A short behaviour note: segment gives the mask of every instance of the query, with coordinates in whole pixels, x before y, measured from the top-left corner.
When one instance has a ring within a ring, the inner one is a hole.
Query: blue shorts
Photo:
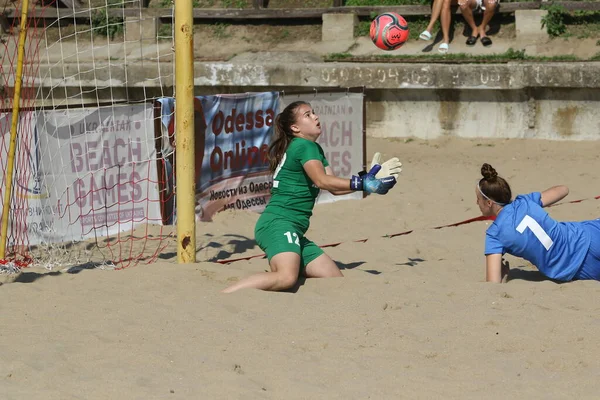
[[[573,279],[576,280],[600,280],[600,218],[592,221],[582,221],[583,227],[589,233],[591,241],[587,254],[581,266]]]

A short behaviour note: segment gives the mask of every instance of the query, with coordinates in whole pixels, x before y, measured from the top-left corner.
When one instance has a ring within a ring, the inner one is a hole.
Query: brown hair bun
[[[486,181],[492,181],[494,180],[498,177],[498,173],[496,171],[490,164],[484,163],[481,168],[481,173],[483,177]]]

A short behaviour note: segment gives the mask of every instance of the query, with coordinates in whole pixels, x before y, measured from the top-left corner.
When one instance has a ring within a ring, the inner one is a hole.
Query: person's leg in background
[[[429,23],[426,29],[420,34],[419,38],[422,40],[429,40],[433,39],[432,32],[436,22],[440,16],[443,3],[443,0],[433,0],[431,7],[431,15]]]
[[[477,0],[459,0],[459,6],[461,10],[461,13],[465,21],[469,26],[471,30],[471,34],[465,43],[469,46],[474,46],[479,38],[479,27],[475,23],[473,13],[473,9],[476,8],[478,3]]]
[[[486,35],[487,26],[494,14],[496,10],[497,4],[497,0],[483,0],[485,8],[483,15],[482,21],[479,27],[479,34],[481,42],[486,47],[491,45],[492,43],[491,39]]]
[[[438,49],[440,53],[444,54],[449,51],[450,35],[451,13],[451,6],[457,4],[457,0],[439,0],[442,2],[441,7],[441,24],[443,36],[443,40]]]

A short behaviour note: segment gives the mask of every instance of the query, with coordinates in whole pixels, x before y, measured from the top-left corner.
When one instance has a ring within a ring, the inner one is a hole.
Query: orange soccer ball
[[[409,29],[406,20],[400,15],[394,12],[388,12],[378,15],[372,22],[370,28],[370,36],[374,44],[381,49],[388,51],[398,49],[408,40],[409,34]]]

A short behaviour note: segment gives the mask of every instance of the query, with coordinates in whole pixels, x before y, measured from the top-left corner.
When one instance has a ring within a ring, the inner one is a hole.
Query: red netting
[[[1,198],[4,204],[7,186],[7,177],[9,158],[9,150],[11,139],[11,130],[16,129],[16,149],[13,166],[13,190],[10,198],[9,223],[7,237],[1,239],[6,241],[8,246],[6,258],[15,260],[19,265],[27,265],[31,259],[28,253],[29,244],[27,230],[26,211],[28,207],[28,197],[24,191],[21,183],[30,181],[32,171],[28,166],[31,137],[31,113],[25,113],[13,122],[13,110],[15,90],[15,85],[17,78],[20,18],[8,18],[21,13],[22,3],[18,1],[14,3],[5,3],[4,7],[0,12],[0,40],[1,44],[0,59],[0,128],[0,155],[2,172],[0,184],[0,190]],[[39,62],[39,44],[43,30],[38,28],[38,19],[35,14],[26,21],[26,40],[24,48],[19,107],[24,110],[33,109],[35,101],[35,78],[38,74]],[[32,8],[38,7],[34,4]]]
[[[48,267],[109,264],[122,269],[140,261],[153,262],[166,247],[173,229],[162,226],[172,215],[173,192],[164,178],[170,169],[160,155],[160,123],[154,124],[160,113],[153,109],[152,99],[130,106],[105,106],[86,104],[79,109],[41,97],[40,84],[44,79],[40,72],[40,65],[47,61],[40,58],[40,52],[49,53],[45,29],[49,23],[60,28],[76,21],[72,18],[66,24],[45,17],[46,10],[56,7],[55,3],[31,2],[26,27],[27,34],[24,50],[22,81],[16,130],[16,140],[5,259],[0,264],[9,262],[21,268],[36,261]],[[0,8],[0,136],[0,194],[3,201],[7,187],[10,141],[13,124],[13,99],[17,77],[21,0]],[[129,129],[136,129],[140,134],[141,141],[127,140]],[[75,125],[74,121],[82,121],[80,132],[74,132]],[[85,26],[86,32],[92,32],[90,26]],[[84,168],[74,164],[85,163]],[[65,121],[57,122],[58,116]]]

